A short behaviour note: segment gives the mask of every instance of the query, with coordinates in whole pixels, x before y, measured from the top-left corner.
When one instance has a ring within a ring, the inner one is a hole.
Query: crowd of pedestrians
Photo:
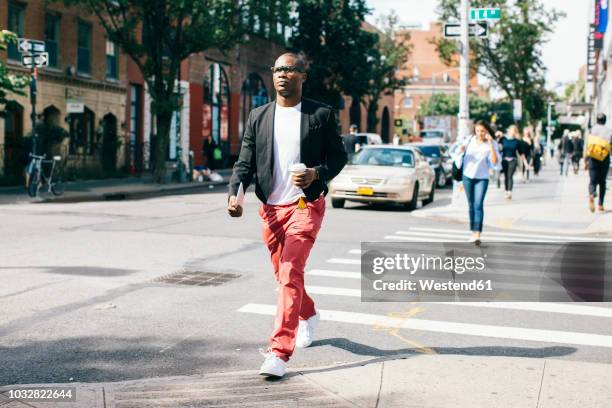
[[[472,234],[471,241],[479,245],[483,227],[485,198],[491,174],[500,189],[502,176],[506,200],[512,200],[515,173],[520,172],[523,183],[528,183],[539,174],[545,152],[540,138],[536,135],[532,126],[526,126],[521,130],[515,125],[509,126],[504,132],[500,129],[494,132],[486,121],[479,121],[475,123],[473,134],[462,142],[455,158],[455,168],[462,169],[460,173],[461,177],[455,180],[461,181],[468,203],[470,227]],[[610,166],[610,153],[612,141],[612,131],[606,127],[606,116],[600,113],[596,118],[596,124],[588,130],[584,138],[581,130],[570,131],[566,129],[555,145],[548,146],[551,158],[556,155],[562,177],[567,177],[571,167],[574,174],[578,174],[581,163],[584,159],[584,169],[589,171],[588,206],[590,211],[595,213],[595,199],[598,198],[597,211],[603,213],[607,178]]]

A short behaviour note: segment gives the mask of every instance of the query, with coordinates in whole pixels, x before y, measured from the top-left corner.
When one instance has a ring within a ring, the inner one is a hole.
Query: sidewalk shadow
[[[98,267],[86,266],[21,266],[17,267],[5,266],[1,266],[0,270],[5,269],[11,270],[20,269],[30,270],[33,269],[41,269],[46,273],[69,275],[92,276],[97,277],[116,277],[129,275],[138,272],[137,270]]]
[[[359,343],[354,342],[345,338],[330,338],[312,342],[311,347],[325,346],[327,345],[345,350],[357,355],[369,357],[375,357],[372,359],[340,366],[309,370],[302,370],[297,373],[292,373],[288,376],[299,375],[304,372],[311,373],[316,373],[334,371],[348,368],[352,368],[385,361],[415,357],[424,354],[417,351],[413,348],[407,348],[391,350],[385,350]],[[509,347],[492,346],[488,347],[429,347],[439,355],[460,355],[465,356],[504,357],[546,358],[567,356],[578,351],[575,347],[556,346],[536,348],[520,347]]]

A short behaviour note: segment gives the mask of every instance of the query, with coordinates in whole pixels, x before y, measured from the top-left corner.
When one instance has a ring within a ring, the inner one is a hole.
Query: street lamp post
[[[554,103],[550,101],[548,102],[547,117],[547,143],[546,145],[549,152],[552,152],[551,146],[552,140],[552,130],[553,128],[551,124],[552,118],[552,107]],[[551,154],[551,158],[552,160],[552,156]]]
[[[461,26],[461,36],[460,75],[459,122],[459,139],[463,140],[469,136],[469,127],[468,129],[469,113],[468,86],[469,82],[469,24],[468,20],[469,12],[469,0],[461,0],[460,8]]]

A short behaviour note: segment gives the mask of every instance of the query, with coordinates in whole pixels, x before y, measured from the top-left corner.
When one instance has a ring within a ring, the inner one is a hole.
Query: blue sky
[[[557,23],[554,32],[550,37],[550,41],[543,46],[543,60],[548,69],[547,74],[548,87],[552,87],[559,82],[573,81],[577,79],[580,66],[586,62],[586,50],[588,27],[587,17],[588,13],[588,5],[587,0],[543,0],[545,6],[566,12],[567,17]],[[367,18],[369,22],[375,23],[376,17],[382,13],[387,13],[394,8],[403,23],[421,22],[425,24],[438,18],[435,12],[438,0],[367,0],[369,6],[374,9],[372,14]]]

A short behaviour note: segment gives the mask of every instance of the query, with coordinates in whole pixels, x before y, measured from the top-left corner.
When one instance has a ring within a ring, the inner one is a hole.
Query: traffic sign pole
[[[30,86],[30,96],[32,108],[31,116],[32,128],[32,154],[36,155],[37,153],[38,136],[36,130],[36,110],[37,88],[37,68],[33,63],[31,70],[32,76]]]
[[[469,23],[468,19],[469,13],[469,0],[461,0],[460,8],[461,22],[461,38],[460,42],[461,46],[460,65],[460,89],[459,124],[459,138],[462,140],[469,136],[469,130],[468,126],[469,116],[468,86],[469,82]]]

